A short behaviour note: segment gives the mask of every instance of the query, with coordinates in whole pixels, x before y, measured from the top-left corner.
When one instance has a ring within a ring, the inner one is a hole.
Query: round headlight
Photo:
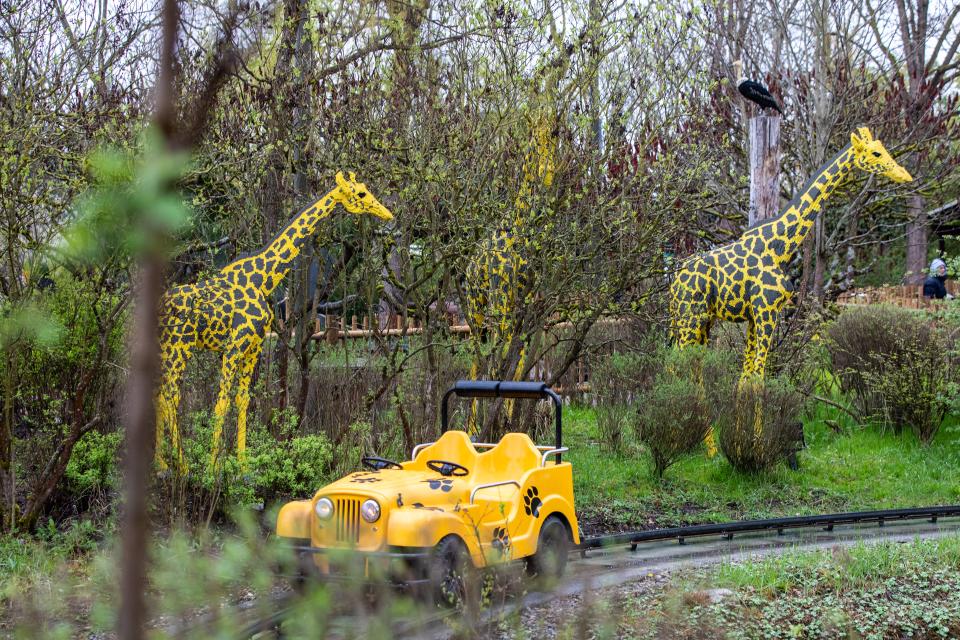
[[[372,499],[368,499],[362,504],[360,509],[361,515],[366,522],[371,523],[376,522],[379,518],[381,514],[380,504]]]
[[[326,497],[322,497],[317,502],[315,506],[315,512],[320,519],[326,520],[332,517],[334,509],[332,501]]]

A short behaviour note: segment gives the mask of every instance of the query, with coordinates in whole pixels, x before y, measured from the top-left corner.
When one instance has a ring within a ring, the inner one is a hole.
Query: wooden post
[[[779,116],[759,115],[749,120],[750,154],[750,195],[748,221],[749,226],[776,216],[779,210],[779,183],[780,165],[779,152],[780,120]]]

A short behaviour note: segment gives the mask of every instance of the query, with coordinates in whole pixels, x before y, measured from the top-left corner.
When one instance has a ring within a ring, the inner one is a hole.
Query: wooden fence
[[[361,318],[355,315],[348,320],[344,317],[333,315],[326,315],[317,318],[312,339],[334,343],[341,339],[367,339],[377,336],[401,336],[418,335],[423,333],[423,326],[415,319],[409,316],[405,322],[402,316],[392,316],[386,327],[374,329],[369,326],[369,317],[365,316]],[[451,323],[448,328],[449,333],[457,335],[466,335],[470,333],[469,325]]]
[[[917,309],[925,309],[934,308],[938,301],[924,298],[921,285],[885,285],[887,286],[858,288],[842,293],[837,300],[839,304],[850,305],[889,304],[906,308]],[[947,281],[947,292],[956,297],[960,294],[960,284],[955,281]]]
[[[316,321],[311,339],[325,341],[333,345],[341,340],[359,340],[370,339],[375,336],[386,337],[400,337],[421,335],[425,329],[419,322],[412,318],[405,320],[399,316],[392,317],[386,327],[374,329],[370,327],[368,317],[353,316],[348,320],[344,317],[330,314],[318,317]],[[590,392],[590,366],[584,357],[573,363],[555,390],[562,396],[569,396]],[[449,333],[463,339],[471,333],[470,325],[457,323],[458,319],[450,318],[451,323],[447,329]],[[544,379],[551,375],[548,364],[540,361],[531,372],[531,379]],[[598,324],[614,322],[618,319],[601,319]],[[562,326],[567,323],[558,323],[554,328]]]

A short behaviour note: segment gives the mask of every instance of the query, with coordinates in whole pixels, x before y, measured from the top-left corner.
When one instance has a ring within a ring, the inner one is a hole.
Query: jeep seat
[[[478,454],[466,433],[462,431],[446,431],[437,441],[421,450],[413,461],[404,466],[410,469],[427,469],[426,462],[430,460],[443,460],[456,463],[468,469],[472,476],[476,469]]]
[[[479,484],[509,480],[520,480],[527,472],[540,466],[540,453],[528,435],[523,433],[509,433],[504,435],[496,446],[478,456],[476,471],[471,474],[474,481]]]

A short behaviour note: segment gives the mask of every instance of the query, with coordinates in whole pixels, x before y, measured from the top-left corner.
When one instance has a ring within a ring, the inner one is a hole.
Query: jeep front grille
[[[360,522],[360,509],[361,501],[357,499],[343,498],[335,500],[336,538],[337,542],[357,544],[359,542]]]

